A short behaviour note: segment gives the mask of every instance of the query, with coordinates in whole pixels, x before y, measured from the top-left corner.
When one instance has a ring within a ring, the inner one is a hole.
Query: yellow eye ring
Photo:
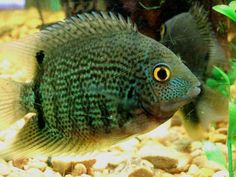
[[[171,71],[170,71],[169,67],[164,64],[159,64],[155,66],[153,71],[153,75],[154,79],[160,82],[164,82],[168,80],[169,79],[171,75]]]

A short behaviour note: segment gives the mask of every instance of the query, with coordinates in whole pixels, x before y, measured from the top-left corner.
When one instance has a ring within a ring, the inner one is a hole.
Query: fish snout
[[[189,98],[193,98],[199,95],[201,91],[201,86],[200,81],[197,85],[196,83],[196,86],[193,87],[188,90],[187,95]]]

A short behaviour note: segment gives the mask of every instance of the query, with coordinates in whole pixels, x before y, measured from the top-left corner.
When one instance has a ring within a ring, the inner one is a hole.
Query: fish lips
[[[174,101],[161,102],[159,103],[150,104],[146,101],[142,102],[142,107],[146,113],[156,118],[162,122],[169,118],[173,116],[176,111],[181,107],[187,104],[193,100],[201,91],[202,90],[198,87],[193,87],[193,88],[189,90],[185,96]]]

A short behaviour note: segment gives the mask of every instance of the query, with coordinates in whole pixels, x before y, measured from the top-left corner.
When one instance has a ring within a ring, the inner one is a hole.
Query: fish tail
[[[21,101],[21,97],[22,89],[24,88],[24,84],[16,82],[11,80],[5,79],[0,79],[0,130],[7,128],[20,119],[23,118],[24,115],[26,115],[27,111]]]
[[[0,44],[0,78],[11,79],[20,82],[31,82],[34,78],[36,74],[38,66],[37,55],[40,51],[36,45],[35,42],[34,38],[31,37],[31,41],[29,38],[23,39],[16,41],[11,42],[3,43]]]

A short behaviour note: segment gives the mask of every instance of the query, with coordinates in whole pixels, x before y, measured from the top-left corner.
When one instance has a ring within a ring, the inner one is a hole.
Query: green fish
[[[1,57],[10,58],[11,64],[15,66],[20,65],[28,75],[29,80],[25,82],[17,82],[10,79],[0,79],[0,86],[0,128],[4,129],[29,112],[35,113],[19,132],[13,142],[1,154],[5,156],[22,157],[41,154],[48,155],[63,155],[84,154],[99,149],[108,147],[128,137],[145,133],[153,129],[170,118],[179,108],[189,102],[200,93],[200,82],[173,52],[158,42],[138,32],[135,24],[119,15],[100,13],[84,14],[75,16],[53,25],[39,32],[24,39],[3,45],[0,50],[4,50]]]
[[[212,30],[211,25],[208,21],[208,15],[204,8],[195,3],[189,11],[177,15],[165,22],[161,33],[161,40],[160,42],[176,53],[197,77],[204,83],[211,74],[211,72],[214,66],[224,68],[228,65],[224,51],[217,40]],[[222,95],[218,92],[210,88],[206,85],[202,83],[202,93],[194,100],[196,101],[184,106],[182,114],[184,118],[184,123],[188,132],[193,138],[198,139],[202,138],[205,130],[211,122],[216,122],[227,117],[228,113],[228,98]],[[191,131],[194,129],[198,129],[200,131]]]

